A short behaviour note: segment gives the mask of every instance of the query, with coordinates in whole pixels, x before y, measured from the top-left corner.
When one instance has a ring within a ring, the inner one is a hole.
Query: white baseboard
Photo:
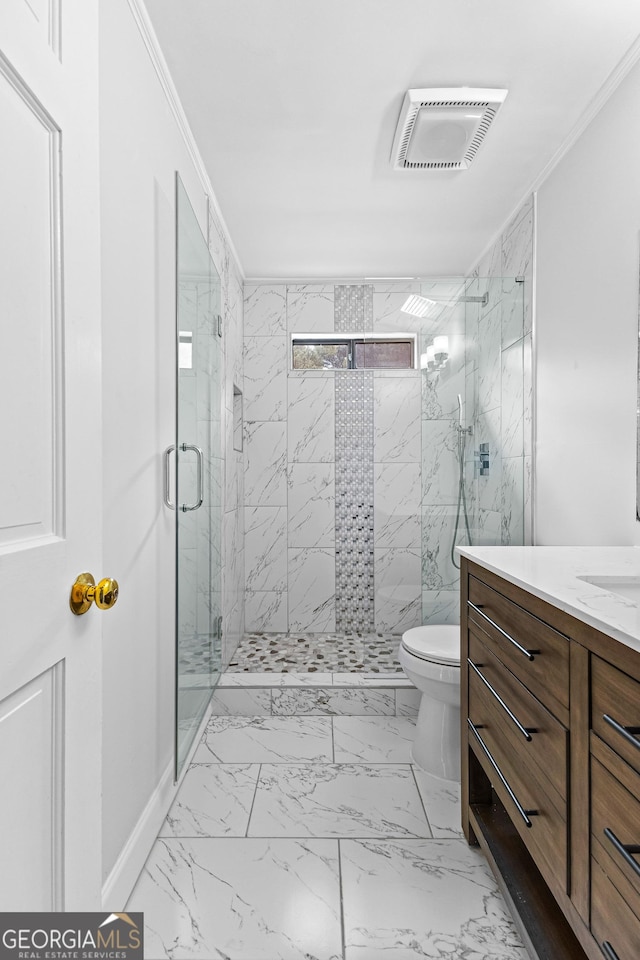
[[[103,910],[122,912],[146,860],[173,800],[177,789],[173,781],[174,766],[172,761],[164,772],[158,785],[151,796],[144,810],[121,852],[103,887],[102,894]]]
[[[173,802],[209,719],[211,711],[210,705],[206,711],[184,766],[178,783],[173,782],[174,768],[173,760],[166,768],[139,819],[123,848],[102,889],[103,910],[122,912],[126,905],[169,810]]]

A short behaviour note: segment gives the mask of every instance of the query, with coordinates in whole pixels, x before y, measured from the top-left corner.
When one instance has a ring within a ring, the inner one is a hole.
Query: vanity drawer
[[[484,641],[489,648],[541,702],[562,719],[568,719],[569,695],[569,642],[566,637],[478,579],[470,575],[468,579],[469,595],[467,610],[469,620],[482,631]]]
[[[520,835],[534,857],[543,875],[551,876],[566,889],[567,877],[567,845],[566,802],[549,784],[546,778],[540,776],[537,765],[531,762],[524,750],[515,750],[503,730],[505,719],[496,713],[490,701],[482,693],[469,704],[469,742]]]
[[[592,857],[591,864],[591,931],[607,960],[638,960],[640,940],[640,922],[596,860]],[[608,944],[608,948],[603,948],[603,944]]]
[[[640,916],[640,777],[627,768],[620,771],[624,784],[612,772],[621,761],[605,747],[594,743],[594,750],[602,758],[603,762],[591,753],[591,775],[592,805],[591,809],[592,855],[597,860],[630,905],[635,913]]]
[[[640,773],[640,683],[620,670],[592,654],[591,664],[592,729],[636,770]]]
[[[525,764],[535,764],[540,775],[566,800],[567,786],[568,731],[500,662],[482,642],[471,627],[469,634],[469,715],[483,723],[486,716],[510,745],[510,749],[520,753]]]

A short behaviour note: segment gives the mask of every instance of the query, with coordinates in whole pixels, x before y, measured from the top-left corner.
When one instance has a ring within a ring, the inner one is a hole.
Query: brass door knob
[[[101,609],[111,609],[117,601],[119,589],[117,581],[111,578],[104,578],[96,585],[93,576],[89,573],[83,573],[78,576],[72,587],[69,601],[71,611],[76,615],[83,615],[88,611],[94,601],[97,607]]]

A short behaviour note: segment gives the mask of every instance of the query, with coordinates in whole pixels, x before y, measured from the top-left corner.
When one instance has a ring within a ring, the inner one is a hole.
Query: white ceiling
[[[247,277],[346,277],[454,275],[467,272],[504,224],[640,34],[639,0],[180,0],[144,0]],[[444,86],[506,87],[510,92],[473,164],[467,171],[393,171],[388,160],[404,93],[409,88]]]

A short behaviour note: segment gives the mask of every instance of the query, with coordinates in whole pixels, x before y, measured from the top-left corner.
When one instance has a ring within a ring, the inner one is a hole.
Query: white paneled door
[[[69,609],[69,590],[78,573],[89,571],[99,579],[106,575],[101,566],[101,452],[98,125],[97,120],[98,0],[0,0],[0,439],[0,910],[100,909],[101,617],[118,615],[118,609],[75,617]]]

